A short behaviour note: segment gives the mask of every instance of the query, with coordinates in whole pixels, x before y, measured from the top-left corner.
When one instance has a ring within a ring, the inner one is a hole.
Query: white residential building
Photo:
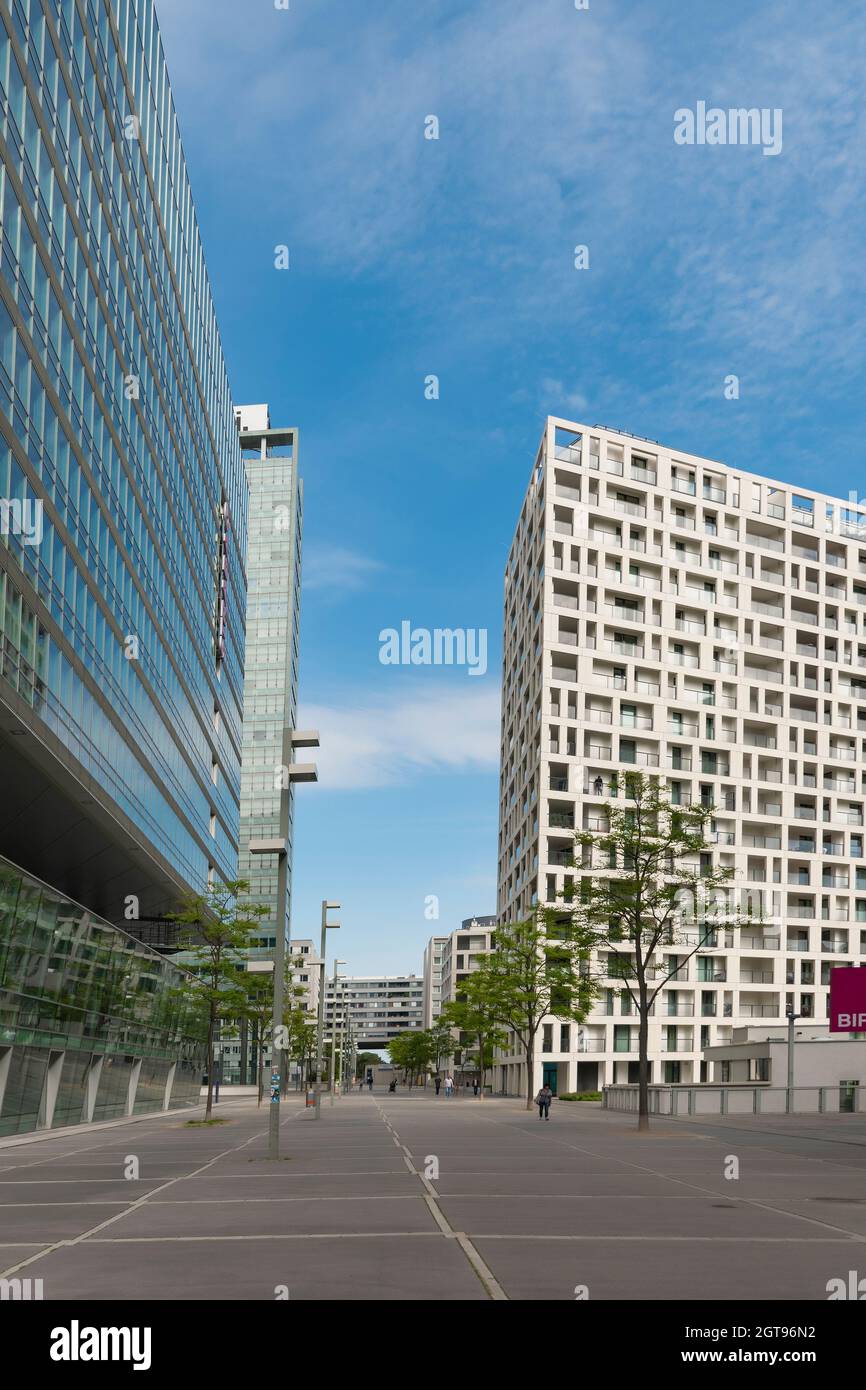
[[[626,433],[549,417],[531,475],[505,575],[498,919],[504,923],[528,916],[535,904],[558,904],[573,873],[574,830],[603,828],[602,808],[631,768],[659,775],[675,803],[703,802],[716,808],[707,852],[714,864],[732,869],[739,902],[749,892],[761,925],[718,934],[663,990],[654,1007],[650,1033],[653,1082],[699,1081],[708,1075],[702,1049],[730,1042],[732,1030],[762,1020],[782,1021],[789,1003],[806,1018],[826,1019],[829,975],[834,966],[866,963],[866,861],[863,857],[866,786],[866,508],[684,453]],[[560,1092],[637,1079],[637,1021],[617,980],[608,977],[591,1017],[580,1027],[550,1017],[540,1031],[535,1086],[545,1078]],[[526,1082],[516,1051],[497,1067],[496,1087],[519,1093]]]
[[[291,964],[291,975],[293,988],[302,992],[294,996],[295,1004],[303,1007],[308,1016],[315,1020],[318,1012],[319,988],[321,962],[318,948],[311,939],[294,939],[290,941],[288,958]]]
[[[442,956],[441,981],[441,1004],[457,1000],[461,984],[468,974],[475,970],[493,947],[495,940],[496,919],[495,915],[464,919],[459,930],[451,933],[445,940]]]
[[[429,940],[424,952],[423,963],[423,992],[422,1027],[428,1030],[439,1016],[442,1001],[441,996],[442,962],[444,948],[448,938],[444,936],[433,936]]]

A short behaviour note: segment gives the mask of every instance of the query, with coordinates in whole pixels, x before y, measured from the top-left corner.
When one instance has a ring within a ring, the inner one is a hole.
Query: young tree
[[[531,1109],[533,1101],[535,1046],[537,1031],[545,1015],[583,1021],[596,991],[589,974],[589,939],[571,917],[547,908],[539,908],[533,917],[497,928],[496,947],[470,977],[477,982],[473,987],[491,1017],[504,1028],[515,1034],[524,1052],[527,1071],[526,1109]]]
[[[244,1019],[252,1026],[255,1041],[258,1105],[261,1106],[264,1092],[264,1057],[265,1049],[272,1035],[273,995],[273,975],[269,973],[244,971],[239,974],[238,980],[240,996],[236,1006],[236,1017]]]
[[[480,1095],[483,1100],[486,1068],[492,1061],[494,1047],[505,1042],[506,1034],[499,1020],[495,1004],[495,996],[491,996],[488,985],[480,971],[476,970],[469,974],[461,984],[461,998],[446,1002],[440,1014],[440,1022],[471,1036],[476,1046],[476,1053],[480,1076]]]
[[[181,935],[181,943],[190,955],[185,967],[191,973],[190,991],[207,1017],[207,1068],[208,1080],[206,1118],[211,1118],[213,1104],[214,1045],[217,1022],[221,1016],[234,1017],[244,1001],[240,976],[243,950],[252,944],[252,934],[269,911],[268,907],[250,903],[245,896],[250,890],[246,880],[234,880],[208,888],[204,894],[189,893],[182,898],[179,911],[171,917],[185,928]]]
[[[298,1061],[301,1074],[301,1081],[304,1088],[311,1083],[313,1063],[317,1042],[317,1025],[315,1019],[311,1019],[304,1011],[302,1007],[295,1007],[290,1015],[289,1030],[289,1051],[292,1059]]]
[[[575,838],[582,851],[576,868],[585,870],[574,892],[574,916],[582,932],[592,940],[593,951],[609,952],[603,974],[623,982],[637,1011],[639,1042],[639,1129],[648,1129],[648,1021],[651,1007],[660,991],[696,952],[713,940],[720,925],[730,930],[743,924],[730,914],[728,896],[723,887],[731,877],[731,871],[713,866],[706,837],[707,825],[713,815],[713,807],[672,805],[655,778],[630,773],[625,775],[622,799],[605,805],[608,831],[579,833]],[[677,953],[669,967],[658,959],[658,948],[673,945],[686,946],[685,953]]]
[[[434,1046],[429,1033],[425,1030],[414,1030],[407,1030],[390,1040],[388,1048],[392,1063],[408,1077],[410,1090],[418,1076],[425,1074],[428,1067],[434,1056]]]
[[[430,1038],[433,1050],[431,1061],[437,1074],[441,1069],[442,1061],[453,1056],[455,1044],[451,1025],[440,1017],[427,1032]]]

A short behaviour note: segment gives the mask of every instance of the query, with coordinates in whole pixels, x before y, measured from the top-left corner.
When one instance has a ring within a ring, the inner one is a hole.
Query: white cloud
[[[315,755],[321,785],[325,790],[374,788],[406,783],[417,774],[487,772],[497,769],[499,756],[499,692],[491,682],[486,688],[461,690],[450,687],[443,691],[386,700],[369,701],[355,707],[314,704],[303,707],[298,726],[319,729],[321,746]]]
[[[305,592],[313,591],[338,594],[364,589],[372,579],[386,568],[382,562],[346,547],[324,544],[310,544],[305,547],[303,562],[303,586]]]
[[[542,405],[543,413],[565,417],[570,413],[580,415],[588,408],[588,398],[579,391],[565,386],[561,380],[546,378],[541,381]]]

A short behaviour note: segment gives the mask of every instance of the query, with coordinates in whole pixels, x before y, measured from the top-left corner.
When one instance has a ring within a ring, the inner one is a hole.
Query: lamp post
[[[338,1054],[337,1039],[339,1031],[342,1046],[342,1029],[337,1027],[340,1016],[338,1012],[338,965],[347,964],[345,960],[334,959],[333,991],[334,1003],[331,1036],[332,1054],[329,1081],[329,1104],[333,1106],[335,1092],[337,1084],[337,1059],[339,1054],[342,1063],[341,1053]]]
[[[322,1067],[323,1055],[325,995],[326,985],[326,933],[328,929],[339,929],[340,923],[327,922],[328,911],[340,909],[340,903],[323,900],[321,914],[321,939],[319,973],[319,989],[317,1027],[317,1050],[315,1080],[315,1100],[314,1119],[320,1120]]]
[[[283,774],[281,791],[279,835],[272,838],[250,840],[247,847],[250,855],[276,855],[278,860],[275,945],[273,966],[272,1073],[269,1125],[268,1158],[275,1161],[279,1157],[280,1097],[280,1076],[286,1065],[286,1054],[283,1033],[286,939],[288,927],[289,811],[290,786],[297,782],[314,782],[318,780],[316,764],[297,764],[292,761],[291,750],[295,747],[319,747],[318,733],[312,731],[302,732],[285,729],[283,740]]]
[[[793,1006],[789,1005],[786,1009],[786,1015],[788,1022],[787,1080],[786,1097],[786,1113],[791,1113],[794,1085],[794,1033],[795,1021],[804,1015],[795,1012]]]

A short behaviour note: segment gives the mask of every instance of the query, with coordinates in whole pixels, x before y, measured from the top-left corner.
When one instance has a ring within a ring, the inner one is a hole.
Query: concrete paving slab
[[[279,1241],[160,1242],[151,1244],[86,1243],[61,1249],[37,1262],[46,1300],[199,1300],[262,1301],[269,1304],[268,1328],[284,1324],[286,1337],[298,1333],[291,1311],[292,1302],[316,1300],[427,1301],[445,1297],[462,1301],[486,1301],[487,1295],[456,1242],[437,1236],[407,1235],[389,1238],[372,1236]],[[274,1302],[276,1287],[287,1286],[290,1300]]]
[[[401,1172],[327,1174],[294,1171],[286,1164],[280,1173],[256,1173],[244,1185],[244,1198],[337,1196],[373,1197],[388,1196],[417,1196],[423,1194],[419,1180],[403,1165]],[[166,1193],[166,1197],[177,1201],[228,1200],[238,1197],[238,1183],[234,1176],[215,1175],[211,1169],[207,1174],[180,1180]]]
[[[105,1202],[126,1204],[137,1200],[160,1185],[157,1181],[137,1182],[116,1179],[112,1181],[79,1182],[71,1183],[65,1180],[8,1182],[0,1191],[0,1232],[3,1228],[5,1211],[12,1207],[29,1205],[34,1208],[45,1205]]]
[[[553,1173],[534,1174],[507,1172],[488,1174],[465,1174],[460,1171],[452,1172],[449,1166],[440,1164],[440,1176],[433,1184],[439,1194],[453,1196],[480,1196],[497,1195],[522,1197],[529,1201],[546,1200],[564,1196],[612,1196],[623,1195],[649,1197],[676,1196],[680,1194],[680,1185],[653,1174],[580,1172],[575,1174]]]
[[[44,1244],[74,1238],[113,1215],[124,1207],[69,1205],[41,1205],[37,1207],[17,1206],[7,1207],[0,1212],[0,1238],[11,1243],[20,1242],[33,1242]]]
[[[541,1193],[521,1203],[493,1196],[468,1199],[443,1197],[439,1203],[451,1226],[470,1235],[501,1234],[654,1237],[670,1236],[735,1237],[788,1237],[803,1241],[825,1237],[827,1233],[822,1227],[746,1203],[714,1201],[701,1197],[628,1198],[624,1197],[563,1197],[548,1202]]]
[[[640,1240],[612,1242],[608,1239],[581,1241],[491,1239],[480,1237],[474,1244],[511,1300],[575,1300],[575,1287],[588,1287],[589,1299],[585,1312],[589,1336],[593,1300],[645,1300],[679,1302],[722,1301],[743,1299],[753,1301],[825,1301],[828,1279],[847,1276],[847,1271],[856,1265],[857,1247],[847,1242],[781,1242],[696,1240],[691,1242]],[[806,1321],[798,1311],[796,1322]]]
[[[423,1196],[417,1195],[404,1198],[385,1197],[377,1199],[358,1198],[278,1201],[220,1200],[214,1203],[154,1202],[138,1208],[123,1219],[111,1235],[128,1239],[135,1237],[257,1236],[395,1232],[426,1232],[438,1229]]]

